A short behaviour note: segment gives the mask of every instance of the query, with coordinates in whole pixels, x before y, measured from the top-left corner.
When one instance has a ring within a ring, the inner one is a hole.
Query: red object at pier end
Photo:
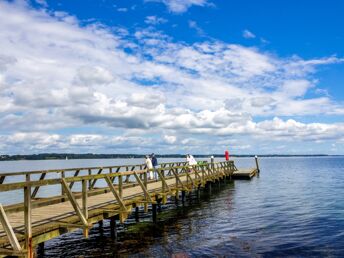
[[[225,158],[227,162],[229,159],[229,152],[227,149],[225,152]]]

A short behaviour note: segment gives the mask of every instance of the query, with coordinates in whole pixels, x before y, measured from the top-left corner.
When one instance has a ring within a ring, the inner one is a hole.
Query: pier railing
[[[0,205],[0,221],[2,226],[0,230],[0,254],[25,254],[32,258],[32,247],[51,238],[54,234],[58,235],[63,227],[68,233],[71,229],[82,228],[86,237],[92,224],[98,221],[100,217],[109,217],[118,215],[121,222],[125,220],[134,205],[144,205],[144,211],[148,211],[148,204],[154,205],[158,199],[164,204],[169,196],[179,196],[179,191],[189,191],[194,188],[203,186],[209,181],[213,181],[230,175],[236,168],[233,161],[227,162],[205,163],[199,165],[191,166],[184,162],[164,163],[157,169],[147,170],[144,165],[109,166],[37,171],[1,174],[0,192],[14,192],[22,194],[23,202],[5,206]],[[36,198],[41,187],[54,187],[51,196],[44,198]],[[36,208],[42,212],[49,211],[49,207],[61,207],[66,210],[56,210],[53,214],[60,217],[57,221],[54,216],[37,212],[33,216],[33,212]],[[152,171],[157,174],[157,179],[150,179],[147,174]],[[106,202],[103,197],[109,195],[110,199]],[[71,203],[67,208],[62,203]],[[56,185],[60,190],[56,193]],[[14,183],[12,177],[17,177]],[[23,178],[18,181],[18,176]]]

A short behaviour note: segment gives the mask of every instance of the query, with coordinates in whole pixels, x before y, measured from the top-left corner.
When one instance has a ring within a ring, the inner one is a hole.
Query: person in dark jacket
[[[151,159],[153,167],[155,171],[154,172],[154,176],[157,181],[158,178],[156,170],[158,167],[158,163],[157,158],[156,158],[154,153],[151,154]]]

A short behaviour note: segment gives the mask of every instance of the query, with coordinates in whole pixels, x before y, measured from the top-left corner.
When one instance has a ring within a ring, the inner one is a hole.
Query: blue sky
[[[0,39],[0,100],[2,104],[0,108],[0,153],[76,152],[113,153],[220,153],[227,148],[238,154],[251,153],[312,154],[317,153],[344,154],[344,29],[344,5],[343,1],[262,1],[160,0],[46,1],[42,0],[28,1],[0,1],[1,32]]]

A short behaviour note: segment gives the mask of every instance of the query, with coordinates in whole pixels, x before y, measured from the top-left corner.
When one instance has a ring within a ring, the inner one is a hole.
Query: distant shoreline
[[[0,155],[0,161],[30,160],[56,160],[75,159],[118,159],[139,158],[143,158],[145,154],[90,154],[92,153],[85,154],[63,153],[43,153],[41,154],[19,155]],[[260,157],[311,157],[342,156],[344,155],[313,154],[298,154],[292,155],[270,154],[263,155],[257,155]],[[155,154],[159,158],[185,158],[185,154]],[[205,155],[201,154],[193,154],[197,158],[208,158],[213,155],[214,157],[219,158],[224,157],[224,154],[209,154]],[[254,157],[254,154],[244,154],[242,155],[231,155],[231,157]]]

